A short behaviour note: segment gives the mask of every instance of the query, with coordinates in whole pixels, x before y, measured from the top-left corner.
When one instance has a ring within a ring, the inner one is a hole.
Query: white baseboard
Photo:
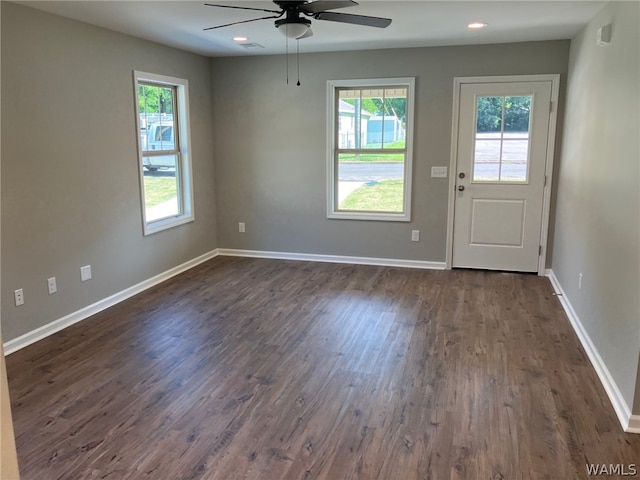
[[[571,324],[590,360],[614,408],[616,414],[624,431],[628,433],[640,433],[640,416],[631,414],[631,410],[622,395],[618,387],[610,373],[606,365],[592,341],[557,278],[552,270],[547,270],[546,273]]]
[[[629,423],[628,427],[625,431],[629,433],[633,433],[640,434],[640,415],[632,415],[629,421]]]
[[[446,266],[445,262],[436,262],[412,260],[346,256],[299,253],[277,252],[249,250],[227,249],[220,248],[217,253],[221,256],[231,256],[274,259],[307,261],[333,263],[340,263],[396,267],[426,269],[444,270]]]
[[[130,287],[104,299],[27,333],[21,336],[4,343],[5,356],[47,337],[65,328],[81,321],[105,309],[121,302],[168,279],[194,267],[217,256],[219,251],[213,250],[144,281]]]

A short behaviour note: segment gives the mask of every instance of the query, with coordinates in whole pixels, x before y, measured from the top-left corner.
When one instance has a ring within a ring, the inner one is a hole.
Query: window
[[[532,96],[478,96],[476,102],[476,128],[474,148],[473,177],[473,182],[527,183],[528,179],[529,149],[530,137],[530,116],[532,101]]]
[[[134,71],[136,101],[139,162],[144,231],[145,235],[193,221],[192,185],[189,149],[188,83],[186,80]]]
[[[328,81],[329,112],[328,119],[329,144],[328,149],[328,217],[344,219],[410,221],[412,154],[414,78]]]

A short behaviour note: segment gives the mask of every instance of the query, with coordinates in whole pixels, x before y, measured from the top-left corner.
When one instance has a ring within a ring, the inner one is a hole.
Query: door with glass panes
[[[460,83],[459,102],[453,233],[452,267],[476,268],[511,271],[538,272],[543,216],[543,206],[552,88],[552,81],[498,83]]]

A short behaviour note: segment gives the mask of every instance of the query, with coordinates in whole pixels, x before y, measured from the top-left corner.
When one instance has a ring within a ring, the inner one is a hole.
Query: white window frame
[[[191,144],[189,118],[188,80],[179,78],[144,72],[134,71],[134,93],[136,117],[136,133],[138,149],[138,160],[143,226],[143,232],[145,236],[194,221],[193,196],[193,184],[191,162]],[[178,178],[178,203],[181,211],[176,215],[147,222],[144,187],[143,153],[140,136],[140,115],[138,97],[138,87],[141,83],[175,87],[176,98],[175,99],[176,107],[174,115],[176,115],[177,129],[175,133],[178,160],[180,167],[176,174]]]
[[[327,218],[338,219],[409,222],[411,218],[411,206],[413,151],[413,140],[415,100],[415,77],[401,77],[399,78],[332,80],[327,81],[327,96],[328,102],[327,127]],[[399,213],[389,212],[344,211],[339,209],[337,199],[338,190],[337,186],[338,178],[337,172],[338,160],[337,128],[338,120],[337,99],[336,92],[339,87],[368,88],[382,88],[407,87],[406,128],[406,153],[404,169],[404,187],[403,212]]]

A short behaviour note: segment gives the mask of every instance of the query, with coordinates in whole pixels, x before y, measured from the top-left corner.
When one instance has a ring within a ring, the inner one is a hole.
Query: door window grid
[[[528,179],[528,166],[530,138],[530,124],[532,100],[532,96],[478,96],[476,103],[476,126],[474,147],[473,182],[527,183]]]

